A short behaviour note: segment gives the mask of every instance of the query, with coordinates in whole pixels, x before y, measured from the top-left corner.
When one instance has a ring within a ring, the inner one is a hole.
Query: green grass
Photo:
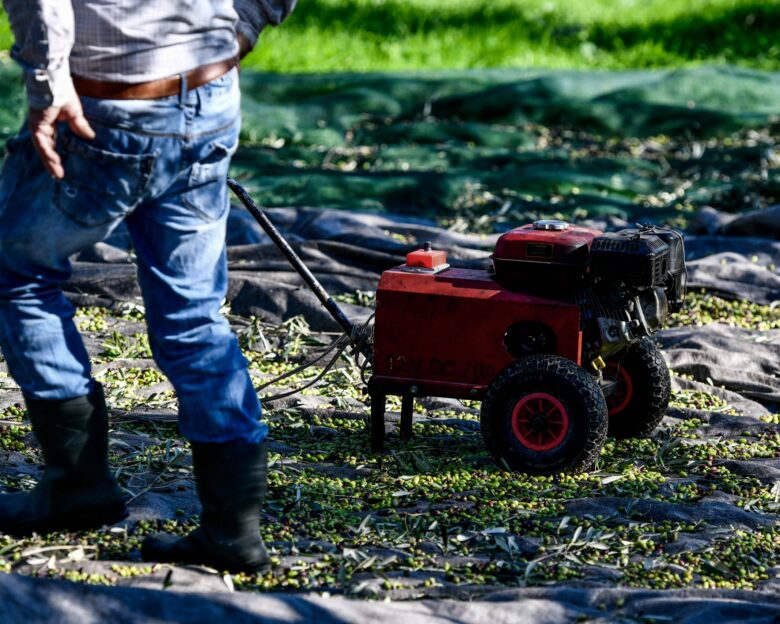
[[[303,0],[291,19],[279,29],[264,33],[260,46],[247,61],[247,66],[276,71],[351,71],[497,67],[640,68],[726,62],[767,69],[780,67],[780,46],[775,35],[780,27],[780,3],[749,0],[418,0]]]
[[[279,29],[270,29],[262,36],[261,44],[244,64],[258,69],[278,71],[348,71],[504,67],[589,68],[639,68],[676,66],[703,63],[731,63],[772,70],[780,67],[780,47],[776,35],[780,26],[780,2],[749,0],[311,0],[302,0],[294,15]],[[12,41],[4,14],[0,29],[0,48],[7,49]]]

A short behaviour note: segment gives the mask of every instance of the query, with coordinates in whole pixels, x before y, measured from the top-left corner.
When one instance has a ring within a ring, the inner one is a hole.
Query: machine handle
[[[227,185],[262,228],[321,303],[350,339],[353,345],[358,344],[359,334],[358,328],[352,323],[338,304],[328,293],[263,211],[261,207],[256,204],[248,193],[235,179],[227,177]],[[360,349],[362,354],[370,360],[372,356],[370,345],[364,340],[360,340]]]

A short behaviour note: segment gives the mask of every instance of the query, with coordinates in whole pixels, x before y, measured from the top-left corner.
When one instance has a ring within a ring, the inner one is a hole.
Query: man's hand
[[[56,123],[61,122],[67,122],[71,130],[79,137],[89,140],[95,138],[95,133],[84,116],[82,107],[78,96],[74,93],[70,99],[61,107],[50,107],[43,109],[29,109],[29,119],[28,123],[34,145],[43,164],[53,178],[60,179],[64,178],[64,171],[60,157],[55,149],[56,139]]]

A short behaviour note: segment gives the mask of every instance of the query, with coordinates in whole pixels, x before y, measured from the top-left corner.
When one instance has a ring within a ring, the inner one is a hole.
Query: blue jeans
[[[43,170],[26,129],[8,143],[8,152],[0,180],[0,343],[11,373],[28,399],[67,399],[88,394],[93,383],[88,355],[73,321],[74,310],[59,287],[71,275],[70,256],[106,238],[123,219],[132,238],[145,305],[147,326],[154,359],[174,386],[179,402],[179,430],[195,442],[260,442],[267,433],[256,394],[235,336],[219,311],[227,289],[225,233],[229,207],[226,179],[231,156],[237,147],[240,119],[240,94],[235,70],[201,87],[159,100],[104,100],[82,98],[85,113],[98,137],[91,141],[81,140],[63,126],[58,129],[58,148],[66,172],[64,181],[55,181]]]

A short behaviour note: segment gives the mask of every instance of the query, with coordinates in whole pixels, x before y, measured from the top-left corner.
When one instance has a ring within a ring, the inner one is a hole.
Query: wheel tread
[[[588,431],[588,435],[579,453],[563,468],[555,467],[550,470],[513,466],[508,468],[530,471],[540,474],[548,474],[556,472],[571,472],[587,469],[595,462],[606,438],[608,429],[607,408],[606,401],[600,388],[592,376],[575,363],[563,357],[546,355],[533,355],[515,361],[498,374],[489,387],[483,400],[481,414],[481,429],[487,448],[500,463],[503,458],[501,451],[501,442],[492,413],[501,404],[501,396],[511,385],[518,376],[526,374],[550,373],[570,381],[579,395],[583,398],[583,403],[591,408],[594,413],[603,414]]]
[[[619,439],[649,436],[660,423],[663,418],[669,402],[671,391],[671,382],[668,367],[659,349],[651,339],[644,338],[632,346],[626,357],[636,358],[637,362],[647,374],[647,384],[648,394],[643,402],[640,413],[622,413],[617,417],[610,418],[609,427],[609,435]]]

